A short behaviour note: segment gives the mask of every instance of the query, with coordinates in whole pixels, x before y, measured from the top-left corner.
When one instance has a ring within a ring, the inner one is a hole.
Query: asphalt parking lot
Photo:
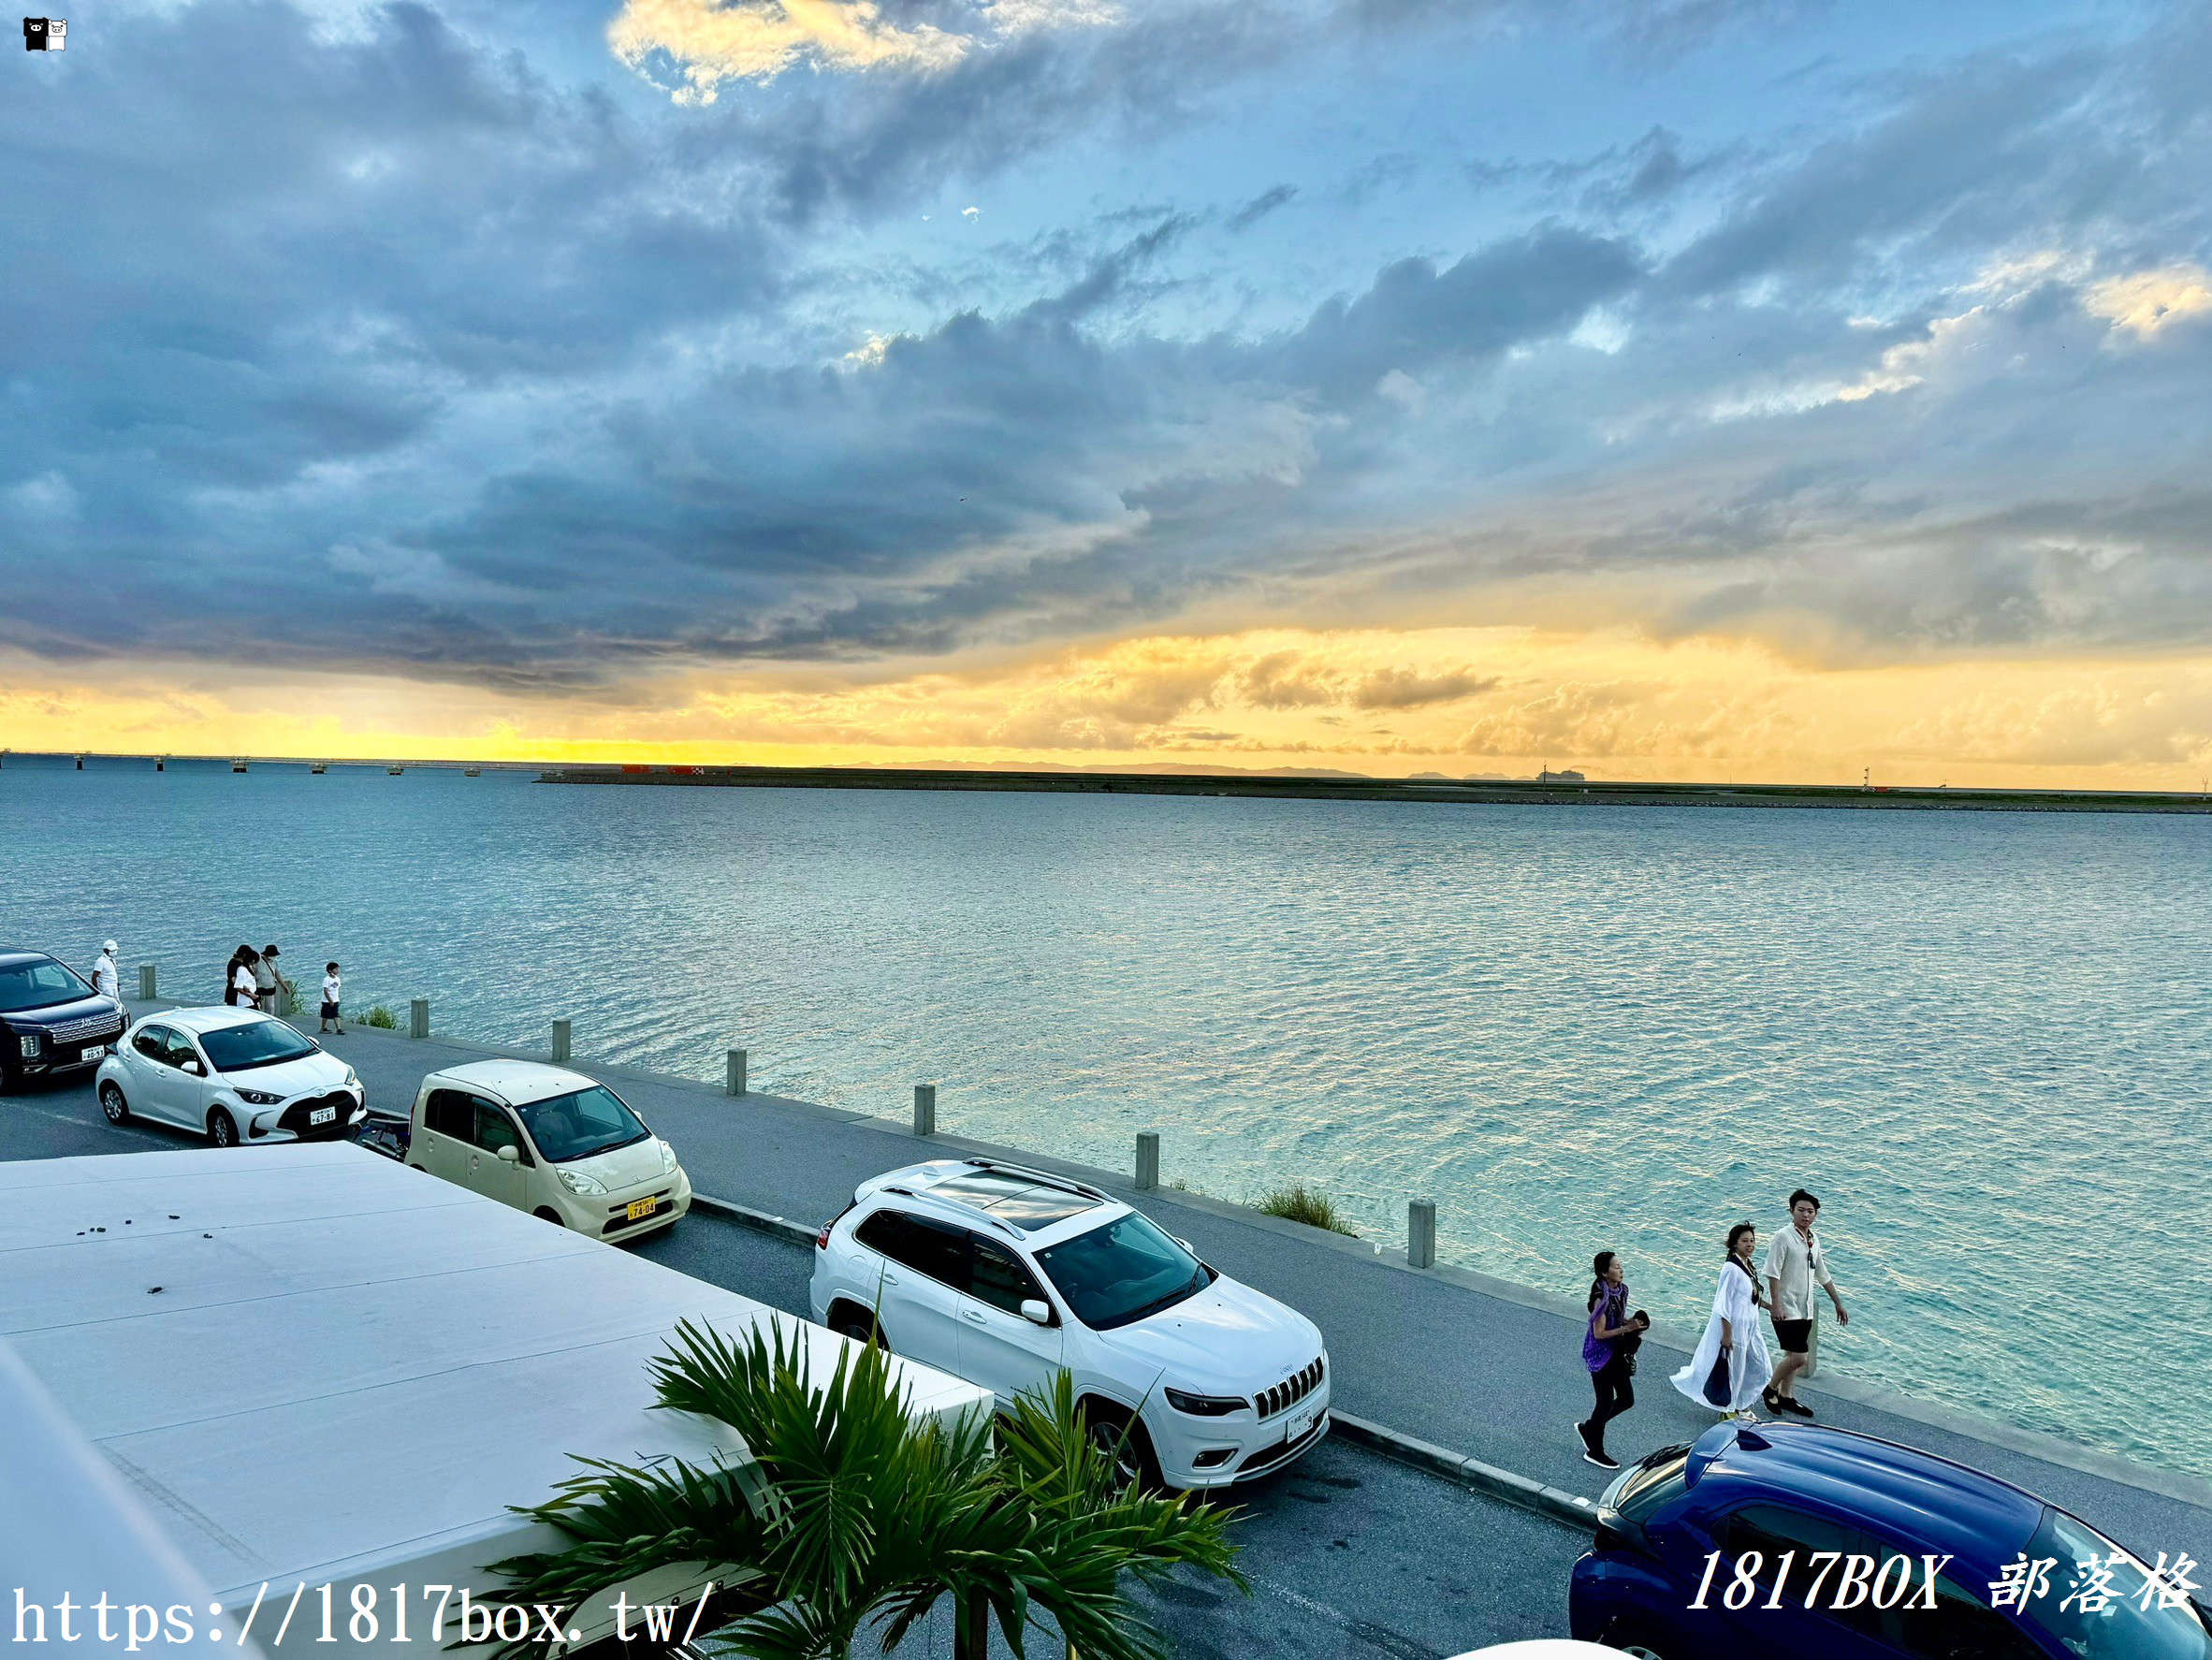
[[[1281,1656],[1288,1660],[1430,1660],[1493,1643],[1564,1633],[1566,1573],[1587,1541],[1569,1529],[1345,1443],[1328,1442],[1278,1478],[1239,1492],[1241,1565],[1253,1584],[1248,1596],[1229,1586],[1180,1577],[1137,1589],[1138,1599],[1179,1655],[1200,1660]],[[641,1256],[786,1310],[805,1313],[811,1253],[804,1246],[696,1212],[673,1230],[632,1246]],[[97,1109],[89,1074],[0,1098],[0,1160],[123,1154],[206,1144],[178,1132],[144,1125],[109,1126]]]

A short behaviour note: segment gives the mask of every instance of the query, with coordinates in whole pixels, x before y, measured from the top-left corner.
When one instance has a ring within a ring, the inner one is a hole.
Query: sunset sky
[[[2212,755],[2212,4],[1800,4],[1794,0],[97,0],[71,9],[65,53],[10,57],[0,92],[0,747],[223,753],[1330,769],[1464,776],[1576,764],[1596,777],[2200,787]]]

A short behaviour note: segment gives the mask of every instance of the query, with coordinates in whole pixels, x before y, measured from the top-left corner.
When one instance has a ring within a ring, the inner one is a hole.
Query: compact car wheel
[[[239,1130],[234,1119],[226,1109],[219,1107],[211,1110],[208,1118],[208,1134],[212,1144],[218,1147],[232,1147],[239,1143]]]
[[[110,1081],[102,1085],[99,1091],[99,1099],[105,1115],[109,1124],[120,1125],[127,1123],[131,1115],[124,1097],[117,1085]]]
[[[532,1212],[535,1217],[564,1229],[566,1225],[560,1214],[549,1207],[539,1207]]]

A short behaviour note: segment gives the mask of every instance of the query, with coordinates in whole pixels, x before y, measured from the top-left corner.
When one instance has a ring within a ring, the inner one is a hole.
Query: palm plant
[[[810,1379],[804,1345],[777,1320],[740,1342],[686,1321],[651,1369],[659,1407],[700,1414],[735,1430],[752,1459],[706,1466],[674,1461],[646,1470],[591,1459],[546,1503],[518,1512],[555,1525],[574,1543],[490,1565],[511,1583],[510,1604],[557,1604],[566,1616],[587,1599],[658,1566],[705,1562],[717,1579],[715,1648],[761,1660],[843,1660],[864,1634],[887,1651],[950,1594],[966,1648],[990,1619],[1018,1656],[1041,1610],[1086,1660],[1158,1660],[1163,1644],[1128,1600],[1124,1576],[1154,1577],[1185,1564],[1240,1584],[1226,1512],[1120,1485],[1113,1450],[1091,1438],[1065,1373],[1042,1398],[1021,1398],[1001,1422],[913,1420],[884,1350],[850,1343],[825,1386]],[[501,1660],[542,1660],[544,1645],[531,1638],[507,1645]]]

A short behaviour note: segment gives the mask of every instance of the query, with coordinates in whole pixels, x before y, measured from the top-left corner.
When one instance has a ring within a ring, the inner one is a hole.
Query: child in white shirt
[[[335,1031],[342,1036],[343,1030],[341,1014],[341,982],[340,965],[334,961],[327,964],[325,976],[322,984],[321,1023],[319,1030],[325,1032]]]

